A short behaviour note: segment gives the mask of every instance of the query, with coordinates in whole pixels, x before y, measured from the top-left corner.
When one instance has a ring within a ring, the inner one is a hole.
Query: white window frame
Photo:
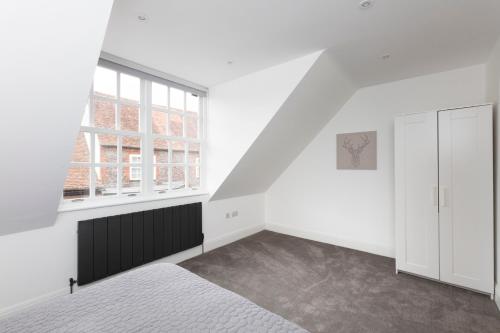
[[[81,126],[80,131],[90,134],[90,162],[72,162],[70,167],[90,167],[89,198],[62,200],[62,205],[74,204],[83,201],[87,203],[99,202],[98,206],[102,206],[102,201],[110,199],[109,197],[97,197],[95,193],[96,183],[94,168],[101,167],[117,167],[117,178],[116,182],[118,193],[114,198],[121,200],[131,196],[139,196],[153,200],[163,197],[181,197],[195,193],[204,194],[205,190],[204,172],[198,172],[203,169],[203,155],[205,143],[205,134],[204,121],[206,114],[206,91],[198,90],[198,86],[193,88],[174,81],[156,80],[163,77],[156,72],[148,69],[144,77],[137,75],[142,68],[131,67],[131,73],[126,70],[120,70],[127,64],[117,64],[117,67],[109,66],[109,61],[104,60],[105,64],[101,64],[100,59],[100,66],[116,71],[117,79],[117,87],[116,98],[112,99],[116,106],[116,130],[94,127],[94,99],[104,97],[94,95],[93,85],[90,92],[89,103],[89,122],[91,126]],[[174,88],[184,90],[184,110],[174,110],[168,106],[171,101],[167,101],[166,114],[178,114],[182,116],[183,122],[183,137],[152,133],[152,109],[151,102],[152,92],[151,87],[153,81]],[[140,111],[140,128],[138,132],[120,130],[120,107],[123,103],[120,99],[120,73],[139,77],[141,84],[140,100],[138,104]],[[164,164],[156,163],[156,157],[153,151],[153,141],[157,137],[184,142],[185,147],[183,163],[173,163],[171,158],[172,152],[168,145],[169,158],[168,163]],[[95,142],[97,134],[108,134],[117,135],[117,158],[116,163],[95,163]],[[186,123],[185,119],[189,116],[186,110],[186,93],[194,93],[199,96],[198,129],[198,138],[187,138],[186,133]],[[122,140],[123,136],[138,136],[141,140],[141,161],[140,166],[132,162],[132,156],[137,154],[130,154],[128,162],[122,161]],[[125,167],[129,167],[129,180],[141,180],[140,193],[129,193],[122,188],[122,182],[123,172]],[[155,190],[154,182],[157,177],[156,173],[158,165],[168,167],[168,190]],[[184,166],[184,189],[175,191],[172,187],[172,167]],[[189,143],[200,144],[200,157],[198,163],[189,164]],[[189,167],[196,167],[196,176],[200,178],[200,188],[189,189]],[[132,176],[131,168],[141,168],[141,179]],[[62,207],[61,211],[74,209],[71,207]]]

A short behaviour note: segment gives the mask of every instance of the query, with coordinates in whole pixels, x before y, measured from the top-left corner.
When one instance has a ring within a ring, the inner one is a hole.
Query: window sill
[[[194,191],[186,191],[171,193],[152,195],[148,195],[132,197],[121,197],[109,198],[98,200],[87,200],[79,202],[63,201],[59,206],[58,213],[100,208],[114,206],[124,205],[148,202],[189,197],[204,196],[208,195],[208,192],[200,190]]]

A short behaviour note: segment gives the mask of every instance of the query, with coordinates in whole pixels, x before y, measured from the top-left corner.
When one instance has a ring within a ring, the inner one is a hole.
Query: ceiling
[[[323,49],[330,49],[358,85],[363,86],[446,70],[484,62],[500,33],[500,0],[373,0],[373,7],[366,9],[360,8],[358,0],[197,0],[115,0],[103,48],[107,52],[208,87]],[[147,21],[138,21],[138,15],[146,15]],[[382,59],[385,54],[391,55],[388,59]]]

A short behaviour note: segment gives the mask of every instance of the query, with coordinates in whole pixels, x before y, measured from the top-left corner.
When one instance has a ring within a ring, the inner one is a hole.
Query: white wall
[[[317,52],[310,55],[254,73],[245,76],[210,88],[207,123],[207,168],[208,180],[207,187],[210,193],[214,193],[278,110],[299,83],[322,52]]]
[[[8,156],[8,163],[3,159],[0,183],[5,190],[0,192],[0,235],[52,225],[55,219],[68,164],[77,134],[104,36],[113,1],[109,0],[70,1],[64,0],[40,1],[19,0],[0,2],[2,17],[0,21],[0,42],[2,46],[0,66],[0,83],[2,112],[0,112],[0,139],[3,156]]]
[[[217,200],[240,195],[265,192],[279,176],[300,153],[333,116],[337,113],[357,89],[331,52],[325,51],[314,63],[299,83],[259,134],[255,140],[224,180],[216,192],[212,194],[211,200]],[[213,109],[212,113],[217,113],[218,109]]]
[[[0,236],[0,315],[13,311],[27,305],[55,295],[69,292],[68,281],[70,277],[77,278],[77,221],[94,218],[114,215],[200,201],[204,202],[203,209],[203,226],[205,237],[205,251],[210,250],[262,230],[264,223],[264,194],[235,198],[208,203],[208,196],[191,197],[101,208],[61,213],[53,226],[10,235]],[[201,253],[201,246],[164,259],[161,259],[168,262],[178,262]],[[224,214],[238,210],[238,217],[227,219]]]
[[[394,256],[394,143],[393,116],[398,113],[416,112],[442,108],[480,103],[485,102],[485,65],[471,67],[364,88],[357,91],[354,95],[271,187],[266,195],[266,228],[387,256]],[[378,169],[374,171],[356,171],[336,170],[336,133],[376,130],[378,137]]]
[[[494,131],[495,139],[494,143],[495,159],[495,202],[496,238],[496,301],[499,308],[500,308],[500,287],[498,283],[500,276],[500,248],[499,244],[500,238],[500,167],[499,159],[500,153],[500,137],[499,133],[500,125],[499,108],[498,104],[500,96],[500,38],[499,38],[491,53],[491,54],[486,64],[486,69],[487,99],[495,104],[494,107],[494,118],[495,122]]]
[[[212,201],[205,204],[204,217],[206,244],[206,250],[210,250],[236,240],[247,236],[264,229],[265,221],[265,194],[257,194],[253,195],[232,198],[224,200]],[[226,213],[232,213],[235,211],[239,212],[236,217],[226,218]]]

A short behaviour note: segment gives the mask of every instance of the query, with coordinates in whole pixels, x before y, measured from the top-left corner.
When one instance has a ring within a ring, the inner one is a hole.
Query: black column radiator
[[[170,207],[89,220],[78,222],[78,285],[83,285],[138,266],[203,244],[202,221],[202,203],[194,203],[185,205]]]

